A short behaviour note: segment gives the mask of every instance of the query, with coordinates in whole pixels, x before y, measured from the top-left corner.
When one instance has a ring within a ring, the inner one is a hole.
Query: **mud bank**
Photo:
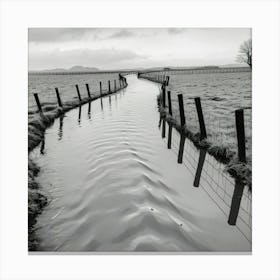
[[[92,101],[115,93],[127,87],[126,77],[125,79],[123,76],[124,86],[106,93],[103,93],[102,96],[95,96],[91,98],[85,98],[80,101],[76,100],[65,102],[62,107],[50,106],[47,105],[42,107],[43,112],[38,112],[29,114],[28,119],[28,153],[32,151],[35,147],[39,145],[44,138],[45,130],[52,125],[55,119],[63,115],[67,112],[84,104],[88,103]],[[28,157],[28,244],[29,250],[36,250],[38,243],[36,238],[36,234],[33,228],[36,222],[37,217],[48,203],[48,199],[46,195],[42,190],[39,184],[37,183],[36,178],[40,170],[38,166]]]

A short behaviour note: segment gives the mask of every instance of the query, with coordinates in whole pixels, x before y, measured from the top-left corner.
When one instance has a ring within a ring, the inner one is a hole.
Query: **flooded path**
[[[50,199],[50,203],[38,218],[37,233],[42,251],[80,252],[85,251],[114,252],[141,251],[159,251],[163,252],[182,251],[190,252],[199,251],[251,251],[251,244],[248,240],[250,228],[246,237],[236,226],[229,226],[223,208],[214,201],[202,187],[193,187],[195,170],[200,155],[186,138],[184,147],[183,164],[177,164],[180,135],[173,129],[172,133],[171,148],[167,150],[169,126],[162,121],[159,131],[159,116],[156,99],[159,92],[159,86],[132,76],[127,78],[129,86],[115,95],[97,100],[69,112],[62,118],[56,120],[53,126],[46,131],[45,140],[42,146],[34,150],[31,156],[41,168],[38,178],[39,182]],[[210,175],[213,181],[222,171],[222,167],[218,167]],[[207,155],[205,162],[217,166]],[[250,205],[245,201],[245,208],[249,209]],[[190,155],[197,161],[192,163]],[[227,198],[224,193],[224,202]]]

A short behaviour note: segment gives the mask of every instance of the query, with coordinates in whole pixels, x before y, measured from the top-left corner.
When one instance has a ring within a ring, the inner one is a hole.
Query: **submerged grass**
[[[28,117],[28,152],[31,152],[35,147],[39,145],[44,138],[45,131],[48,127],[52,125],[55,119],[62,115],[66,112],[70,110],[97,99],[101,97],[100,95],[89,98],[84,98],[81,102],[77,100],[68,101],[63,104],[63,107],[59,107],[49,104],[44,104],[42,107],[42,112],[37,111],[29,112]],[[37,216],[41,213],[43,209],[48,203],[47,196],[43,192],[40,186],[36,180],[36,177],[40,170],[38,166],[29,158],[28,161],[28,245],[29,251],[34,251],[38,249],[38,242],[34,228],[34,226],[36,223]],[[126,79],[123,78],[125,82],[124,86],[110,92],[104,93],[103,92],[102,97],[112,94],[127,87]]]

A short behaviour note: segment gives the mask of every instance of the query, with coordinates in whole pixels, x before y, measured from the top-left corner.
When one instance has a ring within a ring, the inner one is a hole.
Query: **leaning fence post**
[[[166,89],[164,85],[162,85],[162,105],[164,109],[166,106]]]
[[[185,124],[185,116],[184,109],[183,96],[182,94],[178,94],[178,99],[179,105],[180,117],[181,125],[182,129]]]
[[[166,84],[168,87],[169,83],[169,76],[166,76]]]
[[[168,105],[169,113],[172,117],[172,107],[171,96],[171,92],[169,91],[167,92],[168,96]]]
[[[112,93],[111,92],[110,79],[108,82],[108,93]]]
[[[81,97],[78,85],[76,83],[76,86],[75,84],[76,88],[79,100],[81,103]]]
[[[244,120],[244,111],[243,109],[239,109],[235,111],[236,129],[237,133],[238,151],[238,155],[239,161],[246,163],[246,148],[245,139]]]
[[[58,89],[59,88],[55,88],[57,99],[59,107],[63,107],[62,104],[62,103]]]
[[[86,82],[87,94],[88,92],[88,97],[91,98],[89,86]]]
[[[238,151],[238,158],[240,162],[246,163],[246,147],[245,140],[244,119],[244,111],[243,109],[239,109],[235,111],[236,129],[237,133]],[[244,186],[244,184],[241,179],[237,178],[236,181],[234,190],[231,203],[231,207],[228,222],[229,225],[235,225],[237,220],[241,202],[243,194]]]
[[[99,82],[100,88],[100,96],[102,96],[102,82],[101,81]]]
[[[34,93],[34,97],[38,108],[39,112],[42,112],[42,110],[38,95],[37,93]]]
[[[196,97],[195,99],[195,103],[197,111],[198,117],[200,128],[200,140],[202,140],[207,137],[206,129],[204,120],[203,113],[201,105],[200,97]]]

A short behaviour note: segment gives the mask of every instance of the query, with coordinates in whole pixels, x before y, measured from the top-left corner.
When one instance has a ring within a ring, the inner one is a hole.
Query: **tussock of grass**
[[[206,139],[200,140],[200,133],[194,133],[189,130],[185,127],[182,128],[179,122],[170,115],[168,113],[166,109],[161,106],[161,95],[158,95],[157,99],[161,118],[165,118],[166,121],[172,124],[172,126],[176,128],[180,133],[182,133],[194,143],[197,148],[203,148],[218,161],[226,165],[225,169],[229,174],[235,178],[241,179],[249,188],[251,191],[252,179],[252,175],[251,162],[245,163],[240,162],[237,158],[236,153],[230,150],[229,147],[222,145],[218,146],[210,142]]]
[[[46,105],[46,102],[42,107],[43,112],[42,113],[34,111],[29,112],[28,119],[28,152],[32,151],[39,143],[43,140],[45,131],[49,126],[51,126],[56,118],[62,115],[66,112],[72,109],[94,100],[100,98],[100,96],[95,96],[92,98],[84,98],[81,102],[77,99],[70,101],[65,102],[62,108],[55,106],[51,103]],[[47,196],[43,193],[35,179],[39,171],[39,169],[33,161],[29,157],[28,164],[28,234],[28,246],[30,251],[33,251],[37,249],[38,245],[34,229],[34,224],[35,226],[37,216],[42,212],[43,208],[47,205],[48,201]],[[125,86],[114,91],[102,94],[102,97],[109,95],[127,87],[127,83]]]
[[[38,184],[35,180],[36,175],[39,173],[39,169],[32,160],[29,159],[28,162],[28,231],[29,237],[28,244],[29,250],[36,250],[37,244],[33,228],[34,224],[35,226],[37,216],[41,213],[43,209],[47,204],[47,198],[45,194],[41,191]]]

